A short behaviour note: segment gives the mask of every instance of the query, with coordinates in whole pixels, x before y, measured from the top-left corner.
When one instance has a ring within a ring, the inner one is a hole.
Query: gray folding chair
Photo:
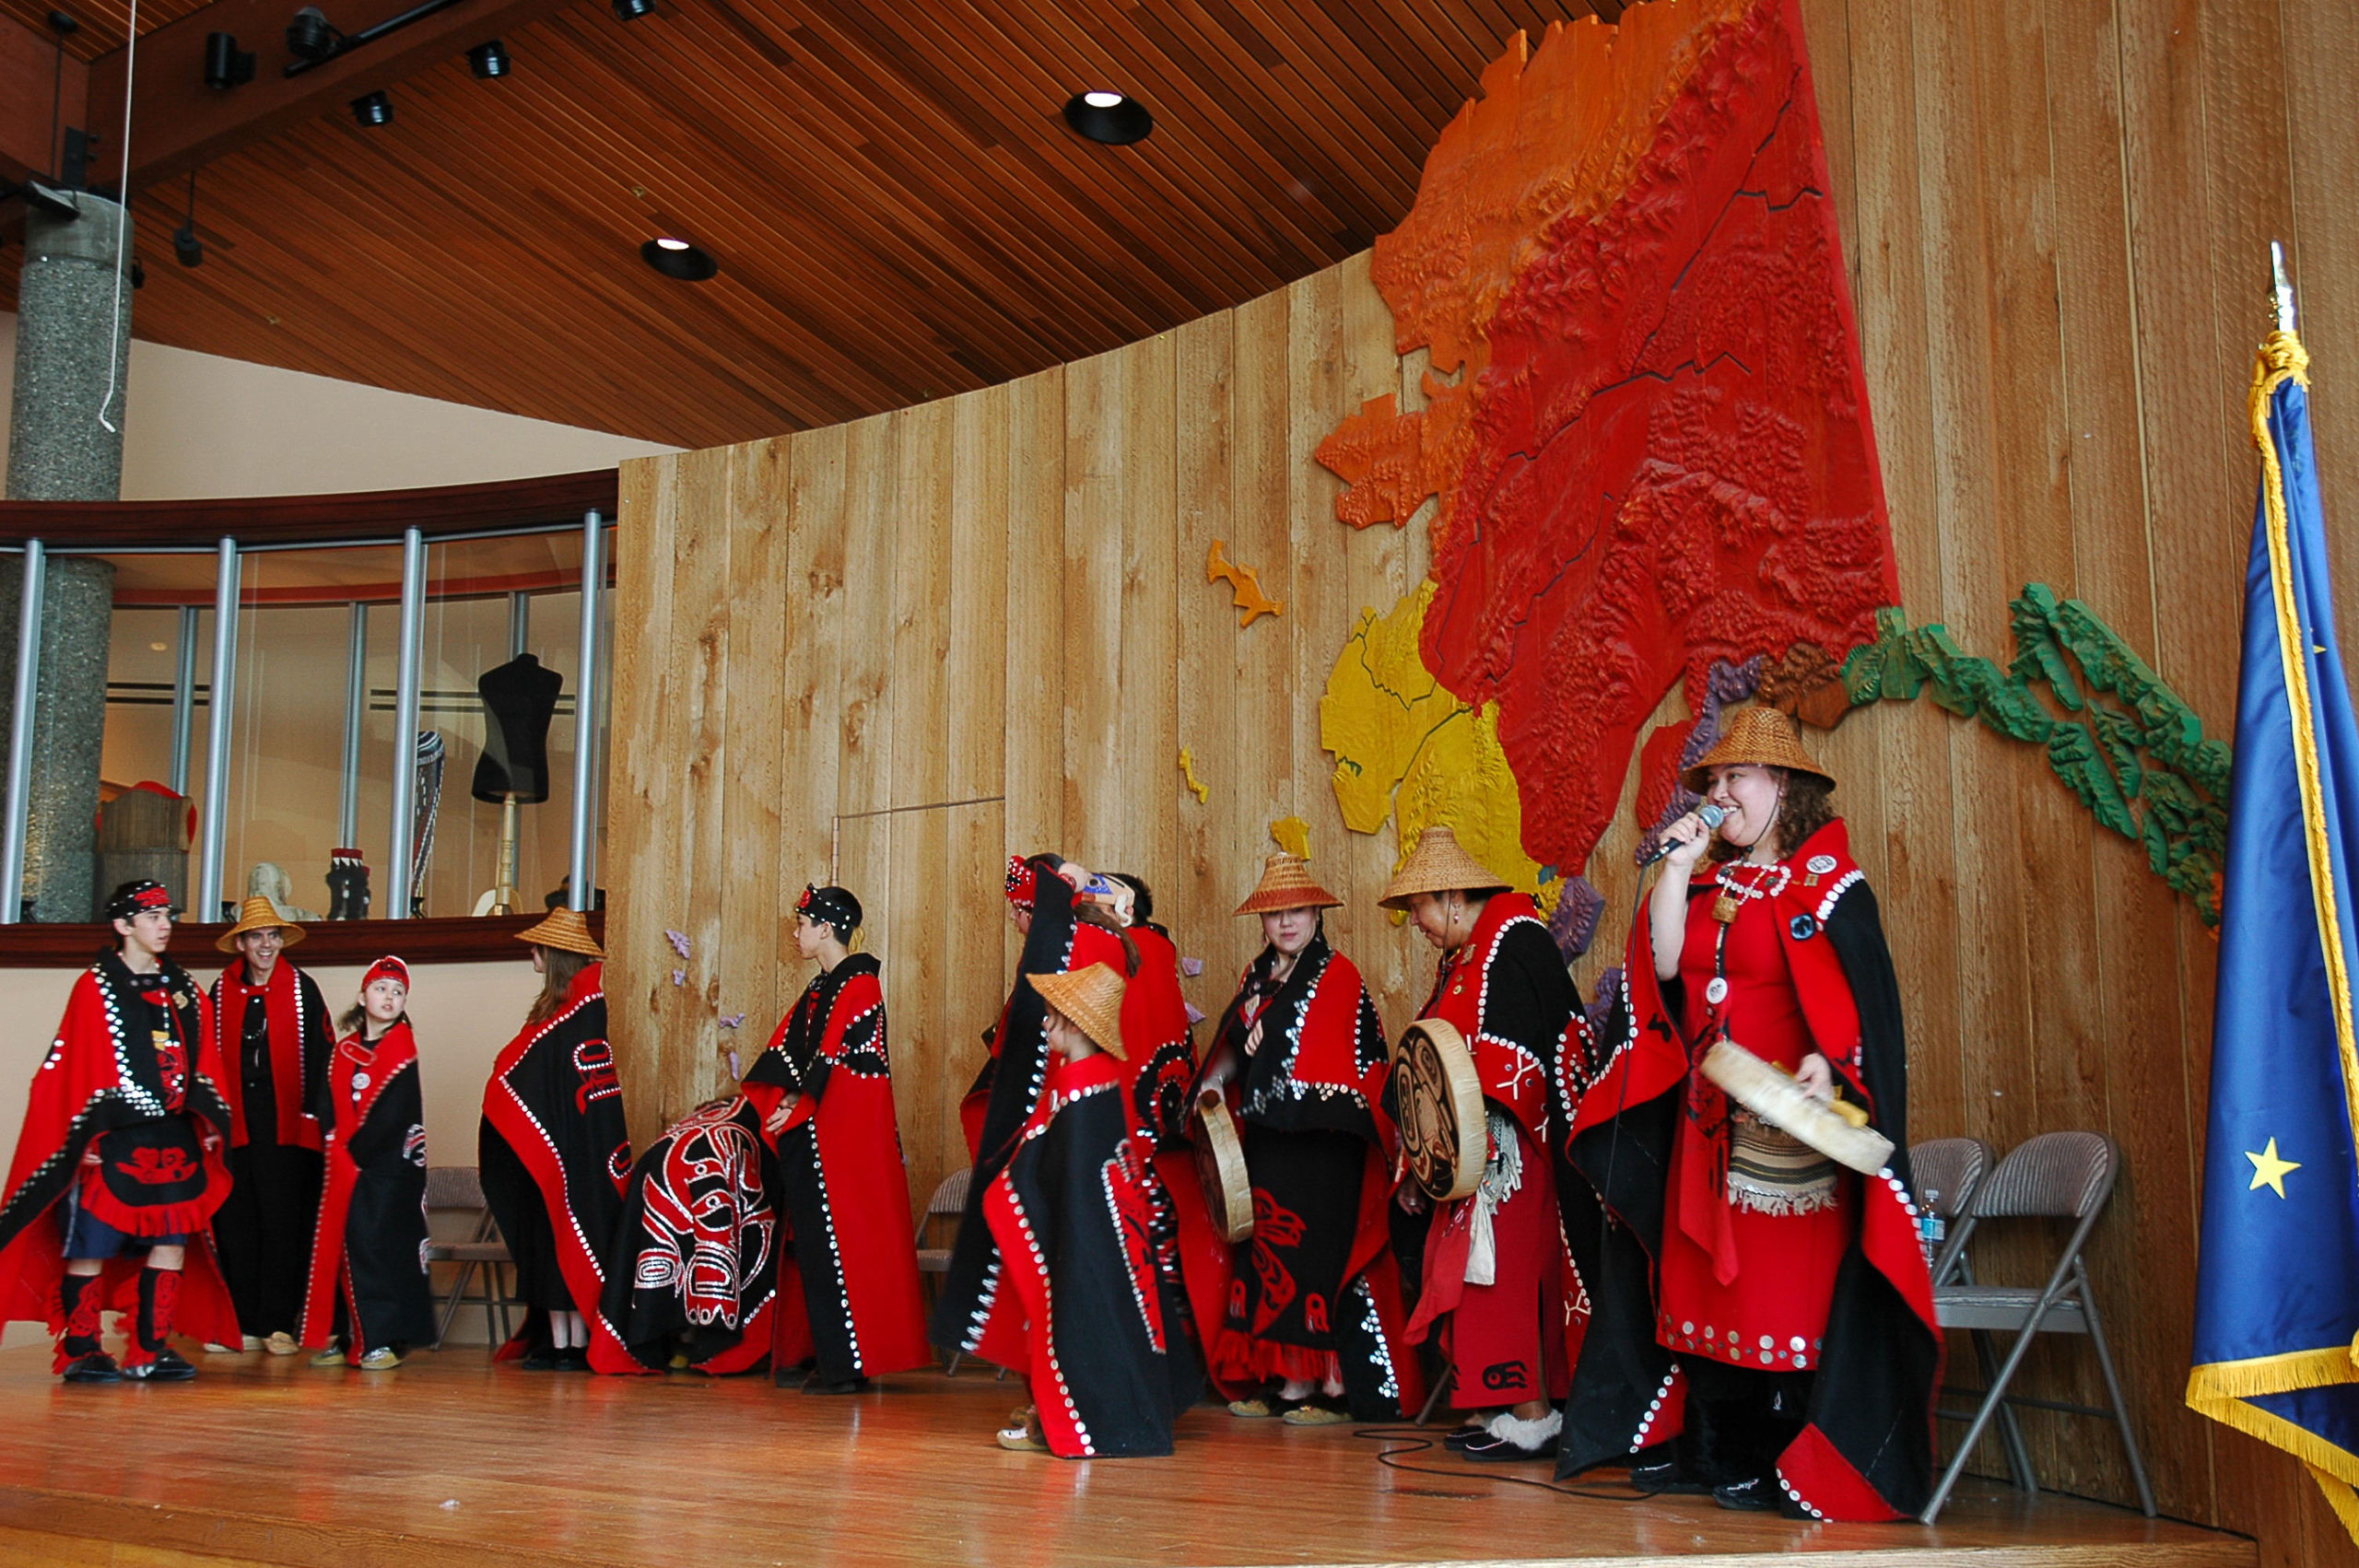
[[[1965,1244],[1969,1235],[1973,1199],[1989,1171],[1993,1159],[1989,1146],[1976,1138],[1958,1137],[1931,1140],[1913,1145],[1909,1153],[1919,1202],[1945,1224],[1946,1237],[1931,1265],[1934,1285],[1975,1282]],[[2002,1403],[1999,1410],[2000,1435],[2013,1481],[2019,1489],[2036,1493],[2039,1485],[2013,1407]],[[1997,1358],[1988,1330],[1974,1330],[1970,1336],[1985,1388],[1990,1386],[1996,1375]],[[1944,1387],[1943,1394],[1961,1394],[1974,1391]]]
[[[930,1198],[920,1222],[917,1266],[921,1274],[946,1274],[952,1255],[952,1247],[925,1246],[938,1220],[946,1219],[955,1223],[964,1212],[972,1173],[970,1167],[961,1167],[944,1178]],[[946,1375],[955,1375],[963,1353],[954,1350],[947,1363]]]
[[[2015,1335],[2006,1356],[1988,1385],[1963,1440],[1920,1518],[1929,1525],[1938,1517],[1973,1449],[1993,1419],[2009,1404],[2094,1416],[2112,1415],[2120,1434],[2145,1515],[2154,1517],[2156,1509],[2083,1258],[2085,1244],[2112,1191],[2119,1164],[2119,1151],[2110,1139],[2094,1132],[2055,1132],[2034,1137],[2010,1153],[1979,1186],[1957,1244],[1961,1254],[1966,1236],[1992,1219],[2058,1218],[2078,1221],[2044,1286],[2037,1289],[1965,1282],[1937,1284],[1933,1291],[1938,1320],[1943,1327]],[[2095,1352],[2109,1401],[2109,1409],[2012,1396],[2006,1391],[2037,1334],[2071,1333],[2087,1335]]]
[[[509,1308],[520,1305],[503,1281],[502,1268],[513,1262],[508,1247],[500,1237],[480,1186],[477,1166],[432,1166],[427,1172],[426,1207],[430,1216],[437,1211],[454,1211],[475,1216],[469,1237],[461,1241],[428,1241],[427,1251],[428,1261],[457,1264],[458,1273],[440,1310],[434,1347],[440,1350],[462,1305],[480,1305],[485,1308],[487,1334],[495,1347],[511,1337]],[[469,1296],[467,1288],[482,1274],[482,1293]]]

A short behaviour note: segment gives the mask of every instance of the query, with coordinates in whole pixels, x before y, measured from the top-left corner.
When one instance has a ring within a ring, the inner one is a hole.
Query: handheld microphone
[[[1706,803],[1698,808],[1696,813],[1702,825],[1708,830],[1716,829],[1727,816],[1727,812],[1717,804]],[[1674,846],[1671,840],[1667,838],[1660,842],[1654,851],[1639,863],[1637,869],[1643,870],[1666,857]]]

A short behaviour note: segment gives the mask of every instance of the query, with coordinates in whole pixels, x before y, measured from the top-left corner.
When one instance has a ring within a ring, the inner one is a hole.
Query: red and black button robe
[[[322,1349],[341,1333],[352,1362],[372,1350],[431,1343],[436,1330],[426,1250],[428,1234],[425,1211],[427,1156],[417,1047],[410,1025],[398,1022],[373,1044],[358,1032],[337,1042],[329,1064],[331,1124],[325,1141],[326,1176],[303,1312],[302,1343]]]
[[[1236,1248],[1210,1367],[1217,1384],[1239,1393],[1273,1379],[1340,1380],[1355,1419],[1379,1422],[1414,1413],[1425,1399],[1421,1371],[1405,1338],[1399,1275],[1389,1242],[1390,1164],[1397,1134],[1382,1105],[1390,1061],[1382,1024],[1358,969],[1329,944],[1322,931],[1302,951],[1284,982],[1269,984],[1279,954],[1269,946],[1250,965],[1217,1025],[1208,1063],[1233,1050],[1241,1068],[1226,1083],[1227,1099],[1242,1122],[1244,1155],[1252,1188],[1255,1234]],[[1262,1034],[1250,1055],[1244,1045],[1257,1022]]]
[[[1191,1022],[1181,989],[1178,952],[1162,927],[1144,923],[1126,929],[1129,944],[1116,968],[1126,975],[1120,1025],[1129,1058],[1123,1065],[1128,1094],[1147,1157],[1144,1172],[1158,1280],[1161,1290],[1175,1408],[1185,1408],[1201,1397],[1212,1347],[1222,1320],[1228,1270],[1228,1246],[1215,1227],[1198,1176],[1188,1132],[1191,1088],[1199,1072]]]
[[[225,1071],[220,1086],[230,1109],[229,1194],[213,1222],[222,1265],[245,1334],[295,1333],[302,1312],[323,1182],[323,1130],[333,1035],[326,1005],[314,981],[282,955],[264,986],[248,986],[246,960],[241,955],[215,981],[211,999]]]
[[[1942,1353],[1907,1163],[1905,1040],[1896,986],[1875,899],[1850,855],[1839,819],[1790,852],[1764,898],[1742,902],[1737,919],[1767,923],[1785,962],[1812,1045],[1828,1060],[1844,1093],[1895,1146],[1891,1166],[1872,1178],[1841,1172],[1837,1208],[1846,1230],[1832,1280],[1813,1281],[1813,1295],[1829,1297],[1822,1343],[1743,1348],[1758,1368],[1812,1374],[1806,1426],[1776,1461],[1780,1489],[1808,1514],[1831,1519],[1885,1520],[1916,1515],[1931,1495],[1934,1457],[1932,1405]],[[1566,1414],[1558,1473],[1567,1476],[1676,1438],[1685,1424],[1686,1382],[1676,1356],[1712,1352],[1701,1324],[1663,1323],[1659,1309],[1660,1269],[1675,1225],[1694,1249],[1719,1254],[1729,1237],[1712,1211],[1724,1206],[1725,1159],[1711,1157],[1725,1099],[1690,1069],[1716,1036],[1705,1001],[1679,980],[1658,983],[1644,926],[1633,933],[1625,968],[1595,1048],[1568,1047],[1564,1072],[1579,1097],[1567,1145],[1571,1161],[1620,1223],[1600,1231],[1608,1250],[1587,1272],[1594,1316]],[[1790,1258],[1730,1275],[1731,1291],[1785,1291]],[[1717,883],[1699,876],[1690,899],[1717,896]],[[1711,917],[1691,905],[1691,924]]]
[[[486,1199],[517,1263],[519,1292],[529,1306],[526,1323],[503,1356],[547,1343],[546,1312],[561,1309],[581,1312],[589,1332],[590,1364],[597,1371],[637,1370],[603,1308],[606,1264],[621,1220],[622,1196],[632,1164],[620,1088],[609,1043],[602,964],[593,963],[574,977],[557,1012],[527,1025],[499,1052],[486,1089],[478,1162]]]
[[[1581,1003],[1563,959],[1529,896],[1507,891],[1490,896],[1466,943],[1441,960],[1436,986],[1421,1015],[1454,1024],[1466,1040],[1486,1104],[1505,1111],[1519,1144],[1520,1185],[1495,1208],[1493,1283],[1467,1283],[1479,1194],[1437,1204],[1424,1241],[1420,1288],[1406,1332],[1415,1341],[1440,1326],[1454,1380],[1452,1403],[1460,1409],[1482,1409],[1564,1397],[1583,1320],[1567,1305],[1579,1300],[1580,1283],[1567,1246],[1557,1201],[1552,1114],[1559,1103],[1550,1077],[1560,1041]]]
[[[34,1079],[0,1211],[0,1320],[44,1320],[57,1335],[66,1331],[60,1298],[65,1215],[77,1205],[128,1236],[188,1238],[175,1317],[177,1329],[207,1341],[235,1340],[238,1325],[208,1228],[229,1187],[224,1157],[231,1123],[209,1009],[200,989],[184,971],[166,961],[153,975],[136,975],[111,952],[75,980],[59,1030]],[[134,1312],[143,1256],[130,1252],[107,1262],[98,1303],[107,1310]],[[152,1358],[133,1339],[125,1363],[137,1367]]]
[[[981,1213],[982,1196],[1006,1164],[1039,1104],[1050,1065],[1045,1001],[1024,976],[1079,970],[1100,961],[1122,975],[1133,967],[1119,935],[1075,918],[1075,893],[1043,858],[1034,862],[1036,889],[1032,920],[1019,958],[1015,982],[993,1033],[992,1056],[970,1094],[984,1097],[968,1199],[931,1320],[929,1337],[934,1345],[980,1354],[999,1301],[1003,1270],[997,1244]]]
[[[1169,1455],[1175,1411],[1168,1361],[1168,1331],[1154,1257],[1147,1144],[1136,1117],[1125,1063],[1101,1051],[1074,1062],[1057,1060],[1047,1073],[1039,1104],[1020,1130],[1010,1157],[983,1191],[980,1208],[1000,1256],[997,1316],[984,1354],[1027,1375],[1043,1434],[1052,1453],[1068,1459]]]
[[[780,1190],[789,1227],[793,1270],[781,1281],[773,1339],[773,1364],[783,1368],[813,1357],[823,1381],[878,1375],[929,1364],[933,1361],[916,1263],[914,1225],[893,1099],[880,969],[873,955],[854,953],[814,978],[745,1077],[743,1093],[766,1120],[790,1092],[800,1096],[775,1139]]]

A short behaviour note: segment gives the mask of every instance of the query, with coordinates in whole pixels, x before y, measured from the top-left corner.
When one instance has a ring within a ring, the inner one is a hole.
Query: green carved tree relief
[[[2208,925],[2218,922],[2218,878],[2224,851],[2231,752],[2225,743],[2204,735],[2201,719],[2086,605],[2034,582],[2010,603],[2015,658],[2005,667],[1964,652],[1940,623],[1908,628],[1903,610],[1892,606],[1878,612],[1876,641],[1855,649],[1843,663],[1841,680],[1851,705],[1924,696],[1954,714],[1975,719],[2013,740],[2044,746],[2051,768],[2106,827],[2143,845],[2151,866],[2170,886],[2192,899]]]

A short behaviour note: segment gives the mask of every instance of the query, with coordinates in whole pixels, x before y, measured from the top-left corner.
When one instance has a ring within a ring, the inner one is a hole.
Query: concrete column
[[[116,203],[88,193],[74,194],[82,216],[66,221],[36,207],[29,210],[18,289],[17,345],[6,494],[11,500],[118,500],[133,289],[126,275],[122,281],[119,312],[115,299],[117,236],[127,236],[128,219]],[[100,412],[106,402],[111,371],[115,393],[102,424]]]
[[[18,290],[18,320],[6,492],[11,500],[111,500],[119,498],[132,296],[127,275],[117,296],[117,239],[128,240],[128,219],[117,203],[78,193],[79,218],[67,221],[36,209],[28,214]],[[101,560],[51,555],[46,583],[29,813],[25,890],[38,921],[74,921],[94,918],[94,825],[104,723],[113,568]],[[0,731],[5,733],[13,683],[21,559],[0,557]]]

